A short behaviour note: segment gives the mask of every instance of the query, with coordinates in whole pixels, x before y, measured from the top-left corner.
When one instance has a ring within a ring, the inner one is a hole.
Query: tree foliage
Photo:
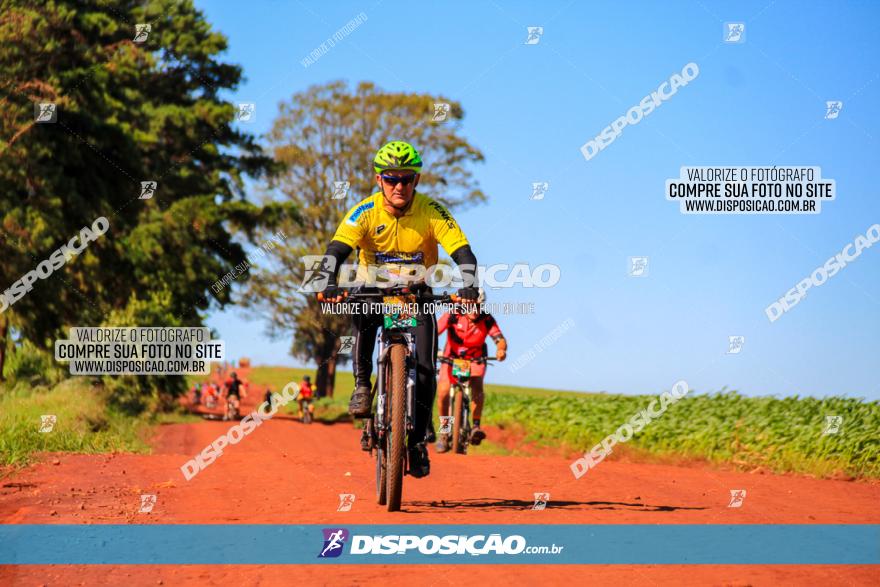
[[[1,0],[0,21],[0,258],[0,288],[4,290],[101,215],[109,220],[110,231],[0,314],[4,326],[13,325],[25,338],[47,349],[66,327],[103,324],[111,314],[162,297],[162,313],[151,316],[151,326],[201,324],[203,313],[214,303],[221,306],[231,302],[228,288],[212,297],[210,284],[244,259],[244,250],[234,237],[237,231],[249,236],[259,226],[285,215],[278,206],[261,209],[244,201],[244,175],[259,176],[272,165],[251,136],[239,131],[234,122],[235,106],[220,96],[241,81],[240,67],[219,60],[227,40],[213,29],[190,0],[102,0],[85,2],[70,0]],[[57,122],[35,124],[34,109],[38,103],[56,103]],[[158,182],[153,198],[140,199],[142,181]],[[138,22],[151,25],[145,42],[134,42]]]

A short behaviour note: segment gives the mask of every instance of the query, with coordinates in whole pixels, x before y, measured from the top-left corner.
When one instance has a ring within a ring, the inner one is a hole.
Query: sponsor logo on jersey
[[[431,201],[429,204],[430,207],[434,208],[443,220],[446,221],[449,228],[454,229],[456,225],[454,220],[446,209],[441,205],[435,201]]]
[[[376,262],[382,264],[418,264],[423,263],[424,257],[423,252],[410,253],[393,251],[388,251],[386,252],[376,252],[375,254]]]
[[[349,216],[347,223],[351,225],[357,225],[358,220],[362,213],[374,207],[374,203],[373,201],[362,204],[355,208]]]

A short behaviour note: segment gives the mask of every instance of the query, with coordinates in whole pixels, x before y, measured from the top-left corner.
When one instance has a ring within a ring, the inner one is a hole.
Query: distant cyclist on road
[[[236,372],[232,372],[230,378],[225,381],[224,386],[226,393],[226,402],[235,402],[238,407],[241,403],[242,389],[243,382],[238,377]]]
[[[271,388],[267,386],[264,398],[264,402],[269,406],[271,407],[272,405],[273,391],[272,393]]]
[[[329,301],[342,301],[342,292],[338,287],[336,273],[354,249],[358,249],[359,278],[371,267],[397,267],[403,272],[417,265],[427,268],[438,263],[438,244],[449,254],[473,284],[477,261],[461,228],[442,204],[416,191],[422,167],[421,157],[413,146],[403,141],[392,141],[379,149],[373,161],[375,180],[379,190],[353,207],[344,217],[325,253],[336,260],[335,270],[326,276],[328,280],[322,296]],[[416,393],[414,429],[409,433],[409,473],[415,477],[423,477],[429,474],[430,466],[424,440],[436,391],[435,362],[437,343],[436,317],[432,314],[421,312],[415,316],[418,324],[413,329],[417,340]],[[378,329],[382,323],[382,314],[354,314],[355,343],[353,357],[356,386],[349,405],[349,413],[357,418],[368,418],[371,412],[372,398],[371,376],[373,367],[372,358]],[[478,296],[476,287],[464,287],[457,292],[462,302],[475,302]],[[414,291],[431,291],[423,281],[410,287]],[[360,290],[368,293],[379,292],[378,288],[364,288]]]
[[[309,375],[305,375],[300,384],[300,390],[297,399],[299,407],[299,418],[303,419],[306,407],[305,403],[312,400],[314,396],[314,387],[311,382]]]
[[[480,305],[470,305],[461,313],[449,313],[442,315],[438,322],[439,333],[448,332],[447,342],[443,353],[443,357],[474,359],[489,356],[485,338],[492,337],[496,348],[496,356],[500,362],[506,358],[507,342],[493,316],[482,311]],[[474,445],[479,445],[486,436],[480,426],[481,414],[484,401],[483,382],[486,365],[482,363],[471,363],[471,388],[473,403],[473,424],[470,441]],[[451,365],[442,364],[438,386],[438,406],[440,416],[449,414],[450,392],[452,375]],[[436,446],[438,453],[448,452],[449,448],[449,434],[440,434]],[[481,290],[478,303],[483,304],[484,298]]]

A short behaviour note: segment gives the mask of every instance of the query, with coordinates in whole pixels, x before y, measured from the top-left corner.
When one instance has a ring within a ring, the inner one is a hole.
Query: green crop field
[[[623,445],[614,447],[615,453],[625,452],[635,457],[691,460],[696,459],[729,464],[745,469],[761,467],[778,472],[793,472],[823,476],[880,477],[880,403],[849,398],[747,397],[734,392],[703,394],[692,391]],[[555,448],[569,455],[586,452],[629,420],[631,416],[646,408],[658,396],[569,392],[488,384],[483,423],[521,431],[524,442]],[[336,382],[336,398],[318,401],[318,418],[343,419],[353,384],[351,372],[338,372]],[[255,368],[251,378],[258,383],[270,383],[276,389],[313,371],[271,367]],[[827,416],[842,416],[838,433],[824,434]],[[485,448],[485,452],[506,452],[490,442]]]
[[[628,452],[729,463],[745,468],[763,467],[778,472],[789,471],[826,476],[841,474],[856,477],[880,477],[880,403],[847,398],[745,397],[735,392],[693,395],[688,396],[671,405],[665,413],[636,434],[625,446]],[[485,419],[488,423],[523,427],[526,440],[586,452],[652,402],[657,396],[631,396],[604,394],[521,394],[509,389],[488,394]],[[840,427],[836,433],[825,434],[827,416],[842,416]]]

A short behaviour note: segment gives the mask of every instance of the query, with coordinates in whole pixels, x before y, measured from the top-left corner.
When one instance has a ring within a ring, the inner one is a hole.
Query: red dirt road
[[[721,471],[705,468],[607,461],[575,481],[564,457],[491,457],[475,451],[467,456],[432,454],[432,475],[422,480],[405,477],[403,512],[389,513],[375,503],[374,461],[358,449],[359,433],[349,423],[304,425],[280,415],[255,430],[190,481],[185,481],[179,467],[230,428],[230,423],[215,421],[160,427],[153,455],[47,455],[40,463],[0,481],[0,524],[160,523],[361,524],[377,523],[694,524],[755,523],[880,523],[880,485],[873,483],[819,480],[801,477]],[[103,584],[154,585],[209,584],[213,585],[364,584],[380,580],[401,584],[447,585],[501,579],[510,584],[624,584],[779,585],[784,584],[867,585],[880,583],[880,568],[873,566],[655,566],[543,565],[384,566],[374,565],[328,567],[325,566],[42,566],[0,567],[0,585],[40,585]],[[354,493],[356,498],[351,512],[336,512],[340,493]],[[550,503],[545,511],[532,510],[534,492],[550,492]],[[748,494],[741,508],[728,508],[731,489],[745,489]],[[151,514],[138,513],[144,492],[158,496]]]

